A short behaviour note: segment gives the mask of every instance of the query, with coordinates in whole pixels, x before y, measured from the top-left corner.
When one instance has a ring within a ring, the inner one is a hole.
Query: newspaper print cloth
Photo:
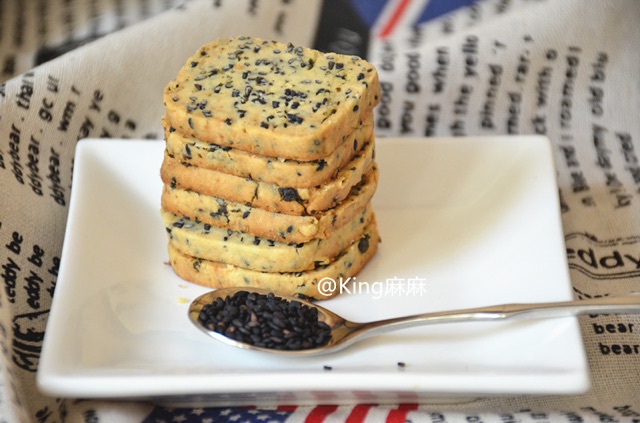
[[[640,290],[640,120],[638,114],[640,103],[640,3],[634,0],[603,2],[582,0],[392,1],[219,0],[179,3],[159,0],[73,2],[69,1],[0,1],[0,132],[0,328],[3,360],[0,393],[0,414],[4,421],[146,421],[420,421],[427,422],[640,421],[640,319],[636,316],[597,315],[579,318],[594,386],[584,395],[564,396],[487,398],[456,405],[399,404],[392,406],[369,405],[297,407],[284,404],[263,410],[254,407],[170,409],[148,403],[48,398],[37,391],[35,379],[45,327],[56,282],[67,215],[76,141],[84,137],[161,138],[162,87],[174,76],[186,56],[206,42],[220,36],[248,34],[366,56],[378,67],[384,95],[376,114],[377,136],[450,136],[505,134],[543,134],[553,140],[568,264],[576,299],[629,294]]]

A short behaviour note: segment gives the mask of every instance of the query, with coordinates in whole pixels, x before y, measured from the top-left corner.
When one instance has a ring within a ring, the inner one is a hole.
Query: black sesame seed
[[[298,124],[302,123],[304,119],[298,115],[297,114],[293,114],[287,113],[288,122],[294,124]]]
[[[406,363],[402,362],[398,362],[397,365],[400,368],[404,368],[406,367]]]
[[[231,124],[232,126],[232,122],[230,118],[227,118],[225,121],[226,124],[230,126]]]
[[[242,214],[242,218],[245,219],[250,215],[250,211],[246,211]]]
[[[266,122],[261,122],[260,126],[265,129],[268,129],[269,128],[269,124]]]
[[[220,219],[222,217],[226,217],[228,216],[228,212],[226,204],[221,204],[223,205],[219,205],[218,210],[215,212],[209,212],[210,216],[216,219]]]
[[[331,371],[332,369],[332,367],[328,365],[325,365],[324,364],[323,369],[327,371]]]
[[[356,104],[353,108],[353,111],[356,112],[359,110],[359,106],[357,105]]]
[[[365,75],[363,73],[359,73],[357,77],[358,82],[359,81],[365,78]]]
[[[318,164],[316,170],[318,172],[324,169],[325,165],[326,165],[326,161],[324,159],[320,159],[318,162]]]
[[[358,248],[359,252],[364,254],[367,251],[369,247],[369,240],[368,236],[365,236],[360,239],[358,243]]]
[[[314,268],[315,270],[320,269],[327,267],[327,265],[322,261],[314,261]]]
[[[335,64],[335,62],[333,61],[329,61],[328,63],[328,67],[331,71],[334,68]]]

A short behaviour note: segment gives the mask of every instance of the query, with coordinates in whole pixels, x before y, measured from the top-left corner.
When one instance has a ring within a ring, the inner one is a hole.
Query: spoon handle
[[[522,304],[507,304],[476,308],[420,314],[369,322],[361,324],[357,331],[359,336],[363,335],[370,336],[400,329],[434,324],[464,322],[537,319],[541,319],[573,316],[585,314],[623,314],[640,313],[640,296],[628,296],[626,297],[606,297],[576,301]]]

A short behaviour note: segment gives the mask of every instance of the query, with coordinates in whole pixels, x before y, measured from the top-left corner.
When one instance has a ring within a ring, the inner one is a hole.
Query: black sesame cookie
[[[293,272],[309,270],[326,265],[362,235],[365,229],[374,218],[371,207],[367,206],[362,212],[349,222],[334,232],[326,239],[313,239],[307,243],[279,242],[228,229],[216,227],[166,212],[162,214],[171,245],[184,254],[199,258],[220,262],[248,269],[266,272]]]
[[[374,129],[373,114],[370,114],[356,130],[347,135],[343,135],[344,141],[329,155],[320,159],[305,162],[259,155],[234,148],[221,146],[201,141],[195,138],[188,138],[166,126],[166,122],[163,118],[163,123],[165,131],[166,149],[169,154],[182,162],[190,165],[223,172],[259,181],[282,186],[298,188],[308,188],[320,185],[331,179],[357,152],[361,151],[366,141],[372,138]]]
[[[373,165],[374,147],[374,140],[370,140],[366,144],[363,151],[359,152],[331,179],[320,186],[309,188],[302,188],[284,187],[199,167],[180,162],[166,153],[161,169],[161,177],[164,183],[186,190],[194,191],[202,194],[240,203],[274,212],[298,215],[312,215],[336,206],[342,200],[347,197],[352,187],[360,182],[363,175],[370,171]]]
[[[334,54],[324,54],[315,50],[278,42],[241,36],[216,40],[203,46],[187,60],[175,79],[166,86],[163,98],[168,125],[183,135],[222,146],[232,147],[262,155],[305,161],[322,159],[332,153],[343,140],[343,135],[351,133],[360,126],[363,116],[368,116],[380,100],[380,90],[377,72],[373,65],[357,57]]]
[[[252,234],[261,238],[265,238],[283,242],[307,242],[314,238],[328,238],[330,234],[354,218],[369,202],[377,188],[378,172],[377,167],[374,163],[373,169],[363,177],[361,182],[352,188],[349,196],[342,201],[335,207],[312,216],[302,216],[271,212],[263,209],[251,207],[241,203],[227,201],[216,197],[208,196],[192,191],[182,190],[170,185],[164,185],[161,205],[163,210],[214,226]]]
[[[326,299],[339,294],[340,278],[346,279],[357,274],[374,255],[378,247],[379,237],[375,221],[371,221],[361,237],[340,254],[330,263],[313,270],[289,273],[255,271],[213,261],[196,258],[182,253],[171,244],[168,245],[169,260],[174,272],[183,279],[200,285],[216,288],[249,286],[265,289],[283,295],[293,295],[300,294],[317,299]],[[337,286],[331,291],[324,291],[329,287],[326,283],[319,289],[319,282],[325,278],[331,278],[337,281]]]

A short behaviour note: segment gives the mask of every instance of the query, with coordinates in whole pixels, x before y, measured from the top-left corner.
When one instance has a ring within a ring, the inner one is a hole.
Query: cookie
[[[355,218],[335,231],[326,239],[313,239],[307,243],[278,242],[244,233],[216,227],[166,212],[161,213],[171,245],[184,254],[203,259],[229,264],[243,268],[265,272],[295,272],[313,269],[327,264],[361,236],[373,218],[371,207],[367,206]]]
[[[335,207],[311,216],[302,216],[277,213],[239,203],[180,189],[170,185],[164,185],[161,204],[162,209],[177,215],[188,217],[192,220],[236,231],[248,233],[258,237],[283,242],[307,242],[314,238],[328,238],[331,233],[353,219],[369,202],[376,190],[379,172],[375,163],[372,170],[363,177],[361,182],[352,188],[348,196]]]
[[[370,114],[356,130],[347,135],[343,135],[344,141],[328,156],[316,160],[303,162],[259,155],[236,149],[203,142],[195,138],[188,138],[167,126],[165,118],[163,120],[167,152],[181,162],[195,166],[222,172],[280,186],[298,188],[308,188],[320,185],[328,181],[361,149],[365,141],[372,138],[374,129],[373,114]]]
[[[374,141],[370,140],[358,154],[338,172],[334,178],[317,187],[307,188],[283,187],[221,172],[183,164],[166,153],[161,169],[161,178],[165,184],[170,184],[180,189],[188,190],[230,201],[242,203],[249,206],[274,212],[298,215],[310,215],[334,207],[348,195],[352,187],[360,182],[363,175],[370,171],[373,165],[374,147]]]
[[[231,147],[263,155],[303,161],[318,160],[331,154],[343,140],[343,135],[351,133],[360,126],[363,116],[368,116],[380,100],[380,89],[377,73],[373,65],[357,57],[335,54],[325,54],[315,50],[278,42],[241,36],[215,40],[203,46],[187,60],[175,79],[166,86],[163,97],[167,123],[182,135],[221,146]]]
[[[341,281],[356,275],[374,255],[378,247],[379,237],[375,221],[371,221],[362,236],[348,247],[328,264],[309,271],[288,273],[274,272],[263,272],[246,269],[228,264],[196,258],[182,253],[171,244],[168,245],[169,261],[175,273],[183,279],[197,284],[217,289],[219,288],[244,286],[261,288],[284,295],[295,295],[299,294],[318,299],[327,299],[338,294]],[[334,286],[320,282],[329,278],[337,282]]]

